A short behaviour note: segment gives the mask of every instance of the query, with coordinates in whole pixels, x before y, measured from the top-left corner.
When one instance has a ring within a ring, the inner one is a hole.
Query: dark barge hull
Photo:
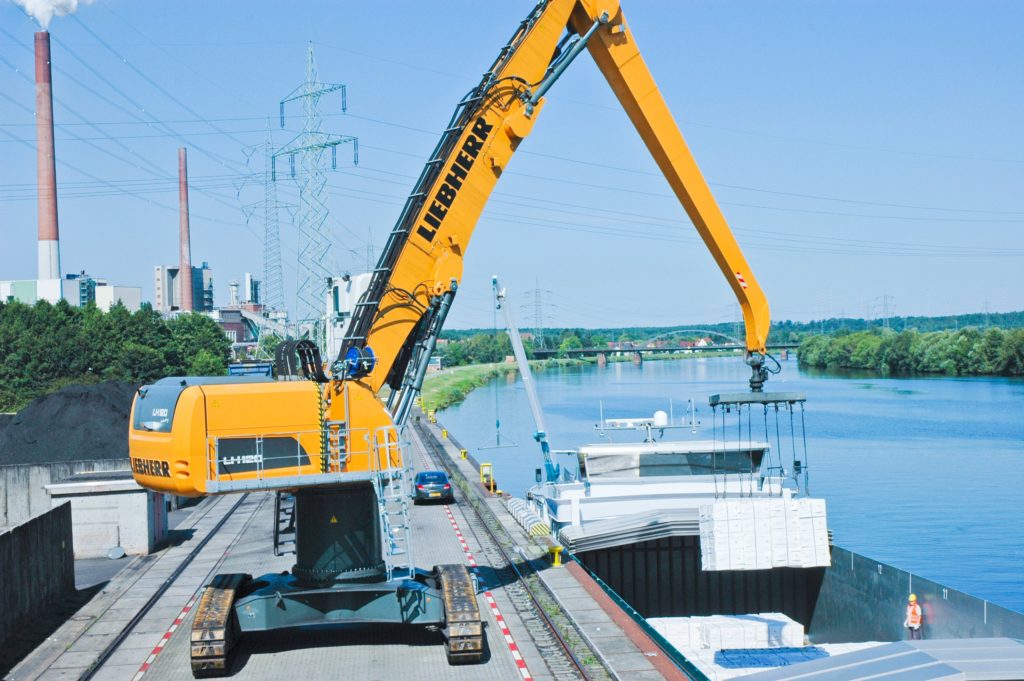
[[[1005,637],[1024,639],[1024,615],[834,545],[831,549],[832,566],[827,568],[776,568],[771,570],[702,572],[698,536],[675,536],[616,547],[576,553],[577,558],[645,618],[701,615],[782,612],[803,625],[812,643],[901,640],[907,636],[902,625],[907,594],[916,593],[924,611],[924,637],[929,638],[960,638]]]

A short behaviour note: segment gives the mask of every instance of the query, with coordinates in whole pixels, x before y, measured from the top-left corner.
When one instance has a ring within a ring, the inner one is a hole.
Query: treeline
[[[488,333],[478,332],[461,340],[448,340],[438,346],[437,354],[441,355],[444,366],[457,366],[501,362],[513,354],[510,339],[505,331]],[[606,342],[603,337],[581,330],[582,336],[570,331],[555,337],[551,335],[551,348],[557,349],[560,357],[570,357],[574,349],[602,345]],[[528,359],[534,358],[535,339],[528,335],[522,340]]]
[[[598,347],[610,342],[641,342],[673,331],[670,327],[606,329],[566,328],[546,328],[539,338],[533,328],[523,327],[520,332],[524,335],[524,345],[530,348],[553,350],[576,347]],[[478,329],[458,330],[444,330],[441,337],[449,341],[462,343],[488,336],[493,338],[495,334],[494,330]],[[671,340],[694,340],[706,334],[696,332],[671,336]],[[499,330],[497,335],[507,338],[504,330]],[[713,331],[712,327],[707,328]]]
[[[118,303],[107,314],[92,305],[77,309],[63,300],[55,305],[42,301],[30,306],[16,302],[0,303],[0,412],[17,410],[33,399],[68,384],[114,380],[136,383],[148,382],[169,375],[224,375],[230,354],[230,343],[220,327],[211,318],[198,314],[184,314],[169,320],[164,319],[147,304],[133,314]]]
[[[871,331],[842,334],[809,336],[801,344],[798,354],[800,365],[822,368],[846,368],[875,370],[886,374],[929,373],[940,373],[952,375],[1024,375],[1024,329],[1005,330],[994,328],[982,330],[967,328],[954,331],[920,332],[913,330],[899,332],[887,331]]]
[[[557,350],[564,345],[575,347],[591,347],[604,345],[607,341],[620,340],[633,340],[633,336],[626,334],[611,336],[600,331],[579,328],[545,329],[542,337],[538,338],[533,329],[524,328],[520,330],[524,338],[524,345],[530,355],[534,348],[553,349]],[[442,338],[450,342],[465,346],[469,343],[480,352],[488,348],[497,353],[496,342],[509,349],[506,355],[511,353],[511,346],[505,329],[493,330],[474,329],[443,331]],[[480,360],[484,361],[501,361],[499,360]]]
[[[770,342],[800,342],[809,335],[855,332],[888,329],[900,331],[910,329],[927,332],[968,328],[1000,328],[1005,329],[1024,328],[1024,311],[1003,313],[977,313],[932,317],[917,316],[891,317],[885,320],[841,317],[802,322],[786,320],[772,322]],[[670,338],[674,340],[692,340],[709,334],[718,342],[726,342],[723,336],[743,340],[744,331],[742,321],[681,326],[599,328],[590,329],[574,328],[544,328],[543,343],[536,346],[548,349],[558,349],[568,336],[577,336],[585,348],[600,345],[607,341],[623,341],[642,342],[658,337]],[[494,333],[486,329],[444,330],[442,338],[463,341],[476,335]],[[522,332],[532,334],[534,329],[523,326]]]

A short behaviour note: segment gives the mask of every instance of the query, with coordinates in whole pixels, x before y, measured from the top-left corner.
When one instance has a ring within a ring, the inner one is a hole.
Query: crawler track
[[[436,438],[423,424],[416,423],[414,427],[426,453],[433,463],[446,471],[462,492],[462,497],[472,509],[464,515],[469,528],[478,538],[483,552],[495,570],[508,596],[555,679],[587,679],[593,681],[617,678],[600,661],[598,654],[590,647],[576,629],[575,625],[537,575],[535,569],[526,556],[522,555],[512,538],[465,478],[451,463],[448,455]]]

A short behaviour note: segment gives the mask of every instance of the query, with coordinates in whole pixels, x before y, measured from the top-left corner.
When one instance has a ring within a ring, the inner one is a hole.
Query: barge
[[[790,547],[803,543],[783,566],[739,562],[740,569],[708,569],[710,508],[730,504],[767,505],[778,499],[792,504],[808,499],[806,453],[784,442],[766,425],[762,440],[749,436],[752,411],[733,407],[732,416],[749,420],[744,428],[722,427],[739,436],[707,439],[657,440],[651,437],[651,421],[639,423],[649,434],[645,443],[600,443],[577,449],[575,471],[563,466],[560,480],[535,484],[523,500],[509,501],[517,516],[533,528],[542,527],[611,593],[620,598],[653,636],[672,647],[695,678],[724,679],[753,674],[752,678],[788,678],[798,672],[796,665],[766,673],[772,666],[798,664],[810,674],[845,668],[848,674],[824,678],[869,678],[853,671],[873,658],[898,660],[887,678],[935,678],[1024,679],[1024,615],[838,546],[826,531],[825,561],[806,560],[808,536],[789,538]],[[801,645],[784,649],[813,655],[780,656],[778,641],[744,639],[739,632],[754,619],[770,635],[776,615],[802,628]],[[899,642],[909,637],[904,625],[906,601],[914,592],[923,611],[922,641]],[[953,676],[905,675],[915,665],[924,665],[922,647],[931,651],[935,669],[958,670]],[[749,526],[746,536],[748,540],[760,530]],[[803,435],[795,429],[791,436],[798,443]],[[794,413],[795,401],[782,411]],[[961,661],[950,666],[949,654]]]

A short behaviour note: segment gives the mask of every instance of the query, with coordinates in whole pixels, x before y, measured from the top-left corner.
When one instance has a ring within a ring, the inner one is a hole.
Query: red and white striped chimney
[[[35,77],[37,152],[38,238],[38,279],[61,279],[59,247],[53,116],[50,53],[50,39],[48,31],[35,32]]]
[[[179,207],[180,211],[179,226],[179,248],[180,252],[179,273],[180,291],[179,310],[193,312],[193,290],[192,271],[190,255],[190,237],[186,149],[183,147],[178,149],[179,181]]]

